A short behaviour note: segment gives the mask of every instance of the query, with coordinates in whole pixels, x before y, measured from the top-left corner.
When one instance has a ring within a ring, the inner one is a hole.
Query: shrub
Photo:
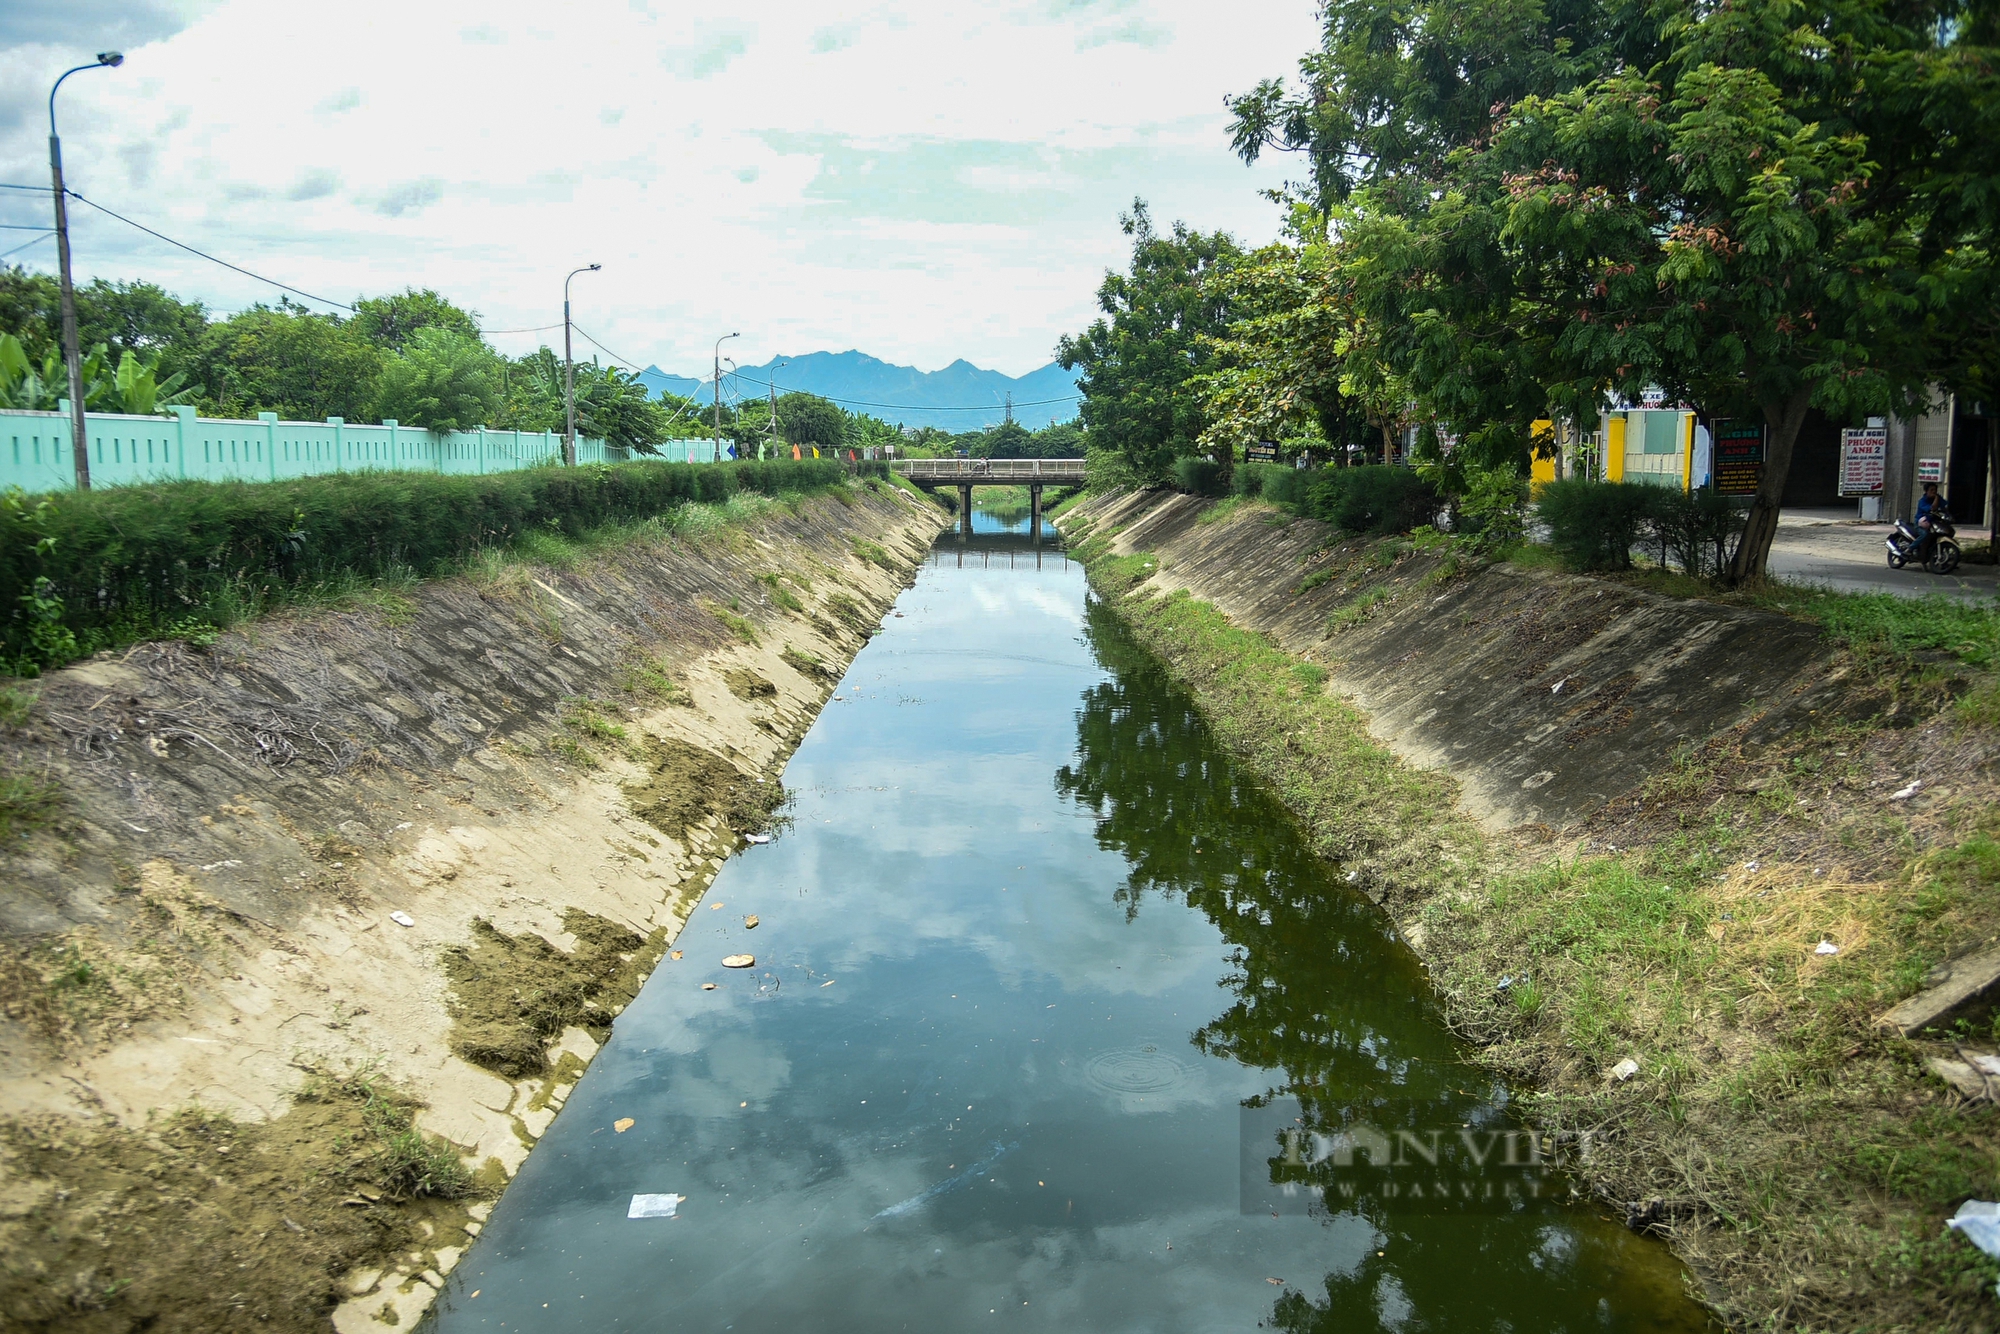
[[[481,549],[511,546],[532,532],[570,538],[611,523],[651,518],[691,501],[715,503],[743,491],[772,494],[823,489],[839,483],[849,470],[837,460],[824,459],[692,464],[657,462],[538,468],[482,477],[387,471],[327,475],[267,483],[176,482],[51,495],[31,506],[18,492],[0,498],[0,668],[24,675],[115,643],[147,637],[189,620],[219,624],[285,597],[289,590],[411,572],[423,577],[449,573]],[[881,474],[884,465],[861,464],[860,472]]]
[[[1519,543],[1526,534],[1526,507],[1529,497],[1528,482],[1510,467],[1468,470],[1466,493],[1457,500],[1455,530],[1466,536],[1478,550],[1486,552],[1498,551]]]
[[[1226,481],[1222,465],[1213,460],[1197,456],[1187,456],[1175,459],[1172,469],[1174,484],[1180,491],[1199,496],[1219,496],[1225,493]]]
[[[1393,465],[1367,465],[1323,470],[1307,475],[1305,509],[1311,515],[1344,532],[1360,534],[1403,534],[1435,520],[1442,505],[1436,490],[1413,470]]]
[[[1296,511],[1302,511],[1307,501],[1307,480],[1315,474],[1296,468],[1266,463],[1240,464],[1234,473],[1233,490],[1236,495],[1258,499]]]
[[[1643,484],[1567,479],[1545,483],[1537,496],[1537,515],[1549,529],[1550,544],[1570,568],[1577,570],[1621,570],[1631,568],[1630,547],[1642,537],[1666,490]]]
[[[1652,488],[1658,493],[1646,521],[1651,541],[1658,546],[1663,567],[1671,559],[1685,574],[1696,578],[1716,575],[1727,565],[1732,542],[1742,531],[1748,514],[1728,497],[1706,489],[1689,492]]]

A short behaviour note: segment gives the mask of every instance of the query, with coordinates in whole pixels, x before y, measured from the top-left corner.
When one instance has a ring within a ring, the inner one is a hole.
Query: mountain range
[[[1004,419],[1007,397],[1012,394],[1015,420],[1031,429],[1073,419],[1077,413],[1076,375],[1053,363],[1018,378],[980,368],[962,359],[932,373],[893,364],[853,350],[774,358],[765,364],[723,370],[724,401],[763,398],[774,379],[778,393],[801,390],[834,400],[845,409],[909,427],[932,426],[955,432],[997,425]],[[665,392],[706,401],[713,392],[708,380],[670,374],[651,365],[638,376],[656,397]]]

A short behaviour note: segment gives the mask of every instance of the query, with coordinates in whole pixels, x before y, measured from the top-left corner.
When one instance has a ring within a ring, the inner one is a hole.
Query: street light
[[[720,370],[721,360],[719,350],[720,342],[740,337],[740,333],[732,332],[716,340],[715,351],[713,391],[714,391],[714,432],[713,461],[719,462],[721,457],[720,386]]]
[[[788,361],[779,360],[773,363],[767,375],[767,388],[770,394],[771,438],[772,457],[777,457],[779,436],[777,412],[775,406],[775,373],[788,365]],[[764,455],[760,446],[760,459]]]
[[[575,436],[574,369],[571,342],[571,325],[569,283],[578,273],[600,271],[601,265],[594,263],[573,271],[565,278],[564,293],[566,431],[564,443],[564,461],[566,466],[576,465]]]
[[[88,491],[90,483],[85,412],[78,330],[67,225],[66,196],[55,114],[55,95],[67,77],[88,69],[118,67],[125,59],[120,51],[100,52],[93,63],[72,68],[57,78],[49,96],[50,154],[58,251],[62,341],[72,409],[72,438],[77,490]]]

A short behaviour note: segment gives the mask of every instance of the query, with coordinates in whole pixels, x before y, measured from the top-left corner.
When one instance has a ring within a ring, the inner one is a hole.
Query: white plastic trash
[[[1839,947],[1835,944],[1824,939],[1815,947],[1815,954],[1823,956],[1839,954]]]
[[[1641,1067],[1637,1061],[1628,1057],[1617,1063],[1610,1071],[1611,1077],[1621,1081],[1628,1080],[1639,1073]]]
[[[414,927],[415,923],[414,918],[404,911],[399,910],[389,913],[390,919],[395,923],[404,927]]]
[[[666,1193],[662,1194],[636,1194],[632,1196],[627,1219],[662,1218],[677,1218],[677,1206],[687,1198],[678,1194]]]
[[[750,834],[745,836],[745,841],[752,844],[767,844],[771,842],[771,836],[764,834]]]
[[[1947,1226],[1958,1231],[1982,1251],[1992,1256],[2000,1256],[2000,1203],[1969,1199],[1961,1205],[1955,1216],[1947,1221]]]

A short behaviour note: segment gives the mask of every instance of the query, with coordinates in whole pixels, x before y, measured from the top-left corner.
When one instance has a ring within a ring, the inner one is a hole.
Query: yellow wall
[[[1557,459],[1553,456],[1546,458],[1534,454],[1531,458],[1531,485],[1551,482],[1556,479],[1556,471]],[[1532,435],[1537,438],[1553,434],[1553,422],[1549,420],[1538,420],[1532,424],[1531,431]]]

